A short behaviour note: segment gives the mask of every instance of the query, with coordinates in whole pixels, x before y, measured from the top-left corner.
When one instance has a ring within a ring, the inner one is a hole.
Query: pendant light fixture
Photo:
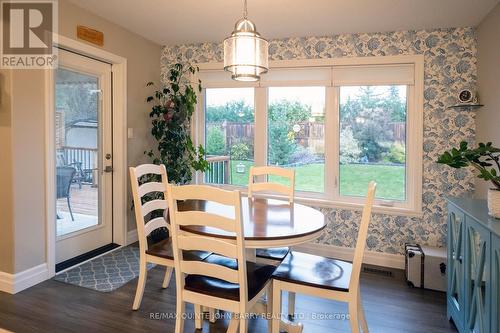
[[[247,0],[244,0],[244,7],[243,18],[236,22],[234,30],[230,36],[224,40],[224,70],[228,71],[232,73],[232,79],[240,81],[259,81],[260,75],[268,71],[268,41],[260,36],[256,29],[255,24],[247,18]]]

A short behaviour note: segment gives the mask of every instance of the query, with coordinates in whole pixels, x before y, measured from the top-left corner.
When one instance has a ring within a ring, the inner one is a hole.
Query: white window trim
[[[336,59],[313,59],[270,61],[270,68],[293,68],[380,65],[414,64],[414,85],[408,85],[408,106],[407,132],[406,198],[405,203],[376,199],[373,211],[376,213],[417,217],[422,217],[422,170],[423,148],[423,101],[424,79],[424,55],[399,55],[397,56],[340,58]],[[337,141],[335,136],[338,132],[339,106],[339,88],[332,84],[326,87],[326,109],[325,128],[333,128],[325,131],[325,175],[332,175],[331,177],[325,176],[325,193],[317,193],[296,191],[296,201],[322,207],[360,210],[363,206],[363,198],[340,196],[338,183],[339,175],[338,161],[339,151],[339,144],[326,144]],[[255,128],[261,128],[259,135],[255,136],[254,148],[255,165],[265,165],[267,161],[267,98],[268,91],[266,87],[259,87],[255,84],[246,84],[238,82],[220,82],[204,84],[210,88],[254,87]],[[204,92],[199,95],[199,100],[193,121],[194,126],[192,131],[193,139],[196,144],[204,144],[205,126],[204,106],[205,102]],[[223,67],[223,63],[199,63],[200,71],[220,71]],[[216,185],[229,189],[238,189],[245,193],[246,187],[231,185]],[[203,175],[199,172],[194,179],[198,183],[203,183]],[[293,86],[301,86],[301,81],[293,81]],[[379,83],[387,85],[387,81]]]

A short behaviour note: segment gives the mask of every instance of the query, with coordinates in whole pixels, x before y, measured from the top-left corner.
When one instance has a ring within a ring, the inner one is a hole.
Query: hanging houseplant
[[[462,141],[458,148],[454,148],[450,151],[446,151],[439,157],[437,162],[455,168],[460,168],[470,166],[474,167],[478,172],[478,177],[486,181],[490,181],[492,185],[488,191],[488,206],[489,214],[496,218],[500,218],[500,165],[499,161],[500,157],[500,149],[492,146],[492,142],[484,143],[479,143],[478,147],[474,149],[469,149],[467,142]]]
[[[152,95],[147,98],[147,102],[154,104],[149,115],[152,120],[152,126],[151,133],[157,142],[157,149],[144,152],[152,159],[153,164],[165,164],[169,181],[178,184],[188,184],[192,179],[193,171],[206,171],[209,165],[205,158],[205,152],[202,145],[194,146],[190,136],[190,122],[197,103],[197,94],[190,80],[191,76],[199,70],[191,65],[184,65],[179,62],[170,67],[167,73],[165,85],[160,89],[156,89]],[[196,89],[201,92],[201,81],[198,80]],[[154,82],[149,82],[146,86],[154,86]]]

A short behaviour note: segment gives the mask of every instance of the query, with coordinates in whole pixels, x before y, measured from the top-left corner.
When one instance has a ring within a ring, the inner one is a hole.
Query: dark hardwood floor
[[[103,293],[51,280],[47,281],[15,295],[0,293],[0,328],[16,332],[174,332],[174,320],[170,318],[175,314],[175,287],[172,278],[172,286],[162,291],[161,286],[164,270],[157,267],[150,271],[142,305],[139,311],[131,311],[136,284],[136,279],[112,293]],[[446,319],[445,293],[408,288],[400,271],[393,271],[393,276],[389,277],[367,272],[362,274],[362,293],[370,331],[387,333],[396,332],[426,332],[456,332],[453,325]],[[347,310],[345,304],[305,296],[297,295],[297,311],[304,326],[304,332],[324,333],[339,332],[350,332],[347,319],[335,319],[344,317]],[[205,320],[202,332],[225,332],[228,321],[218,320],[216,324],[211,325]],[[249,325],[249,332],[267,332],[267,322],[262,319],[253,319]],[[194,332],[194,320],[186,320],[185,332]],[[192,313],[192,306],[188,306],[188,311]],[[324,319],[325,315],[334,319]]]

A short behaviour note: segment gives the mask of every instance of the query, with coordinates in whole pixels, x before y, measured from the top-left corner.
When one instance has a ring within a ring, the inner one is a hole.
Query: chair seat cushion
[[[289,248],[288,247],[284,247],[282,248],[277,248],[261,249],[257,249],[256,252],[256,257],[273,260],[280,261],[282,261],[286,256],[289,252]]]
[[[352,264],[349,262],[293,251],[291,251],[277,268],[273,275],[273,279],[304,285],[326,289],[341,291],[349,291],[349,282],[352,270]]]
[[[185,279],[185,289],[191,291],[230,300],[239,301],[239,285],[215,278],[201,275],[188,275]],[[253,299],[263,288],[270,279],[272,274],[276,268],[276,266],[259,264],[251,262],[247,262],[247,275],[248,297],[249,300]],[[224,266],[233,269],[237,269],[237,260],[224,257],[216,254],[212,254],[203,261]]]
[[[160,257],[162,258],[174,260],[174,256],[172,246],[172,241],[170,237],[165,239],[150,246],[146,252],[149,255]],[[203,251],[183,251],[183,256],[184,260],[192,261],[197,260],[202,260],[208,257],[212,253]]]

